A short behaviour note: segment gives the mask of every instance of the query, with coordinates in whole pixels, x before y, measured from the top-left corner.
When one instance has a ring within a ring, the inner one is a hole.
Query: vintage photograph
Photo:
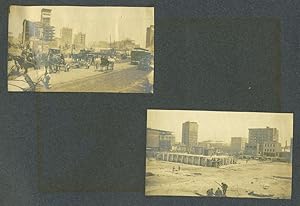
[[[10,6],[9,11],[8,34],[8,66],[7,70],[8,80],[8,91],[56,92],[97,92],[120,93],[153,93],[154,75],[154,7],[103,7],[65,6]]]
[[[291,199],[292,187],[293,113],[273,113],[239,112],[198,111],[180,110],[147,110],[147,119],[146,156],[145,196],[195,196],[202,197],[206,196],[213,197],[256,198]]]

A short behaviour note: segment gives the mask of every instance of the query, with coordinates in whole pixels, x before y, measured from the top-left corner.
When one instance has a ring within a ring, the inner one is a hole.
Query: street
[[[120,63],[115,65],[115,69],[112,71],[103,71],[105,72],[97,71],[93,66],[89,69],[79,69],[86,72],[94,74],[94,75],[83,78],[78,79],[60,83],[57,84],[53,83],[52,88],[48,91],[59,92],[63,91],[74,92],[118,92],[147,93],[149,89],[149,83],[147,79],[147,75],[151,72],[149,71],[139,70],[136,65],[131,65],[128,63]],[[76,70],[71,70],[70,74],[77,72]],[[68,73],[63,74],[68,76]],[[45,89],[41,90],[45,92]]]
[[[128,62],[123,62],[121,63],[115,63],[114,70],[104,71],[96,70],[95,66],[91,66],[89,69],[83,68],[71,68],[69,72],[59,71],[60,72],[49,74],[51,75],[50,84],[50,90],[41,85],[36,88],[36,91],[41,92],[102,92],[133,93],[147,93],[152,92],[153,80],[153,70],[144,70],[138,69],[138,65],[132,65]],[[28,73],[31,78],[34,82],[44,73],[44,69],[37,70],[30,70]],[[15,84],[14,79],[8,83],[11,84]]]

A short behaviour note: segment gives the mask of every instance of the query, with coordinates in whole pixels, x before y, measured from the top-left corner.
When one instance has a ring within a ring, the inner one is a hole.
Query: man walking
[[[224,196],[226,196],[226,192],[227,192],[228,185],[222,182],[221,185],[223,192]]]

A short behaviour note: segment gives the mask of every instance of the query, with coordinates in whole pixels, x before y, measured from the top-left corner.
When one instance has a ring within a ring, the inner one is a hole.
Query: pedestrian
[[[180,171],[180,166],[178,166],[178,171]]]
[[[172,171],[174,174],[175,168],[175,166],[174,165]]]
[[[50,89],[50,81],[51,77],[49,73],[46,71],[44,75],[43,81],[42,82],[44,83],[44,87],[47,89]]]
[[[207,196],[214,196],[213,188],[212,188],[208,190],[207,191]]]
[[[219,187],[218,187],[215,193],[215,196],[218,197],[222,197],[223,195],[223,194]]]
[[[221,183],[224,196],[225,196],[227,191],[228,185],[222,182],[223,183]]]

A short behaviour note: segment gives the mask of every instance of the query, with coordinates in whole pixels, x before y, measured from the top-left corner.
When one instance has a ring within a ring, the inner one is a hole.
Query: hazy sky
[[[198,123],[198,141],[211,140],[218,140],[230,143],[231,137],[244,137],[248,138],[248,128],[264,128],[267,126],[277,128],[279,131],[279,140],[281,144],[285,145],[285,140],[287,140],[290,145],[290,138],[293,137],[293,115],[290,113],[272,113],[238,112],[222,112],[200,111],[176,110],[147,110],[147,127],[149,128],[166,130],[175,132],[176,141],[181,142],[182,123],[189,121],[194,121]]]
[[[79,32],[86,33],[86,39],[87,43],[91,41],[109,41],[111,36],[111,40],[114,41],[122,40],[126,38],[132,39],[142,47],[145,47],[146,39],[146,28],[154,24],[154,7],[93,7],[71,6],[10,6],[9,25],[9,32],[12,32],[14,36],[18,37],[18,34],[22,32],[22,24],[24,19],[35,21],[40,21],[41,8],[52,9],[51,18],[51,25],[55,26],[56,30],[56,36],[60,37],[60,29],[63,27],[73,28],[73,34]]]

